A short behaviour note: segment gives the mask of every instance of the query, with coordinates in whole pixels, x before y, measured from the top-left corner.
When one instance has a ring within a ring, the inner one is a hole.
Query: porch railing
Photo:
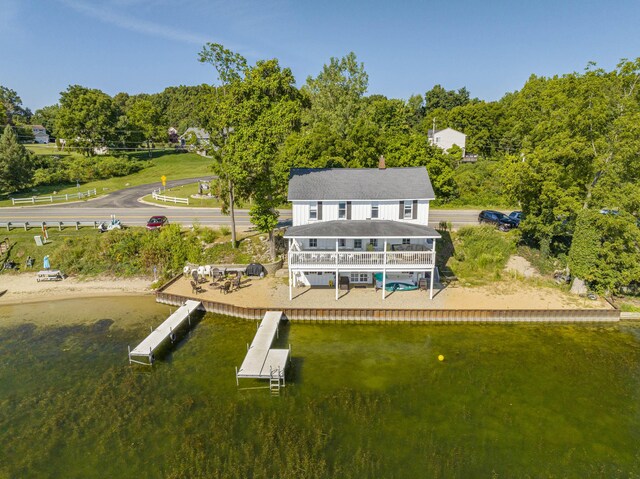
[[[434,263],[434,251],[428,251],[375,252],[333,252],[289,251],[289,266],[330,266],[334,265],[341,266],[383,266],[381,265],[396,266],[403,265],[412,266],[416,265],[423,266],[432,266]]]

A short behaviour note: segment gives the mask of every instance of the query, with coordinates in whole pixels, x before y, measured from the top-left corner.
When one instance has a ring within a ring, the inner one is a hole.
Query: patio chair
[[[226,294],[230,292],[231,290],[231,281],[225,281],[225,282],[220,288],[220,292]]]
[[[237,290],[240,289],[241,280],[241,276],[239,273],[236,278],[232,280],[232,288],[233,290]]]
[[[191,280],[190,282],[192,289],[192,293],[197,294],[201,292],[203,292],[203,290],[195,281]]]

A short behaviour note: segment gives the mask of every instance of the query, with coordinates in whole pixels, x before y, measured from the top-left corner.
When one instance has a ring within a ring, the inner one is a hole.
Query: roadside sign
[[[167,179],[165,175],[164,174],[161,178],[162,184],[164,186],[166,186],[166,179]]]

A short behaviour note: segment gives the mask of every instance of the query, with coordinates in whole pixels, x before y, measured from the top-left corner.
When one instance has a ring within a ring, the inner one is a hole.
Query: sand
[[[194,296],[188,278],[182,278],[167,288],[166,293],[231,304],[247,307],[273,309],[290,308],[342,308],[349,309],[366,308],[389,309],[522,309],[608,309],[612,307],[605,301],[600,299],[593,301],[568,294],[557,288],[541,286],[523,279],[513,278],[483,286],[464,287],[454,284],[448,286],[438,285],[434,288],[434,297],[431,301],[427,292],[421,291],[408,291],[389,293],[383,302],[381,290],[377,292],[372,288],[352,288],[349,292],[341,291],[339,300],[335,301],[335,290],[331,288],[293,288],[293,301],[289,302],[289,291],[285,278],[268,277],[261,280],[257,279],[245,280],[241,289],[226,295],[208,285],[203,285],[203,292]]]
[[[36,273],[23,273],[0,275],[0,292],[7,290],[0,298],[0,305],[7,304],[16,304],[36,302],[48,300],[96,297],[130,295],[138,295],[150,294],[154,292],[150,288],[151,282],[149,278],[126,278],[104,277],[85,279],[70,277],[60,281],[36,282]]]

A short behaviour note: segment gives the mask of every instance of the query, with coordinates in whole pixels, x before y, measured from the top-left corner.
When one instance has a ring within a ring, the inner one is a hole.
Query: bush
[[[34,175],[34,185],[44,185],[74,183],[77,179],[84,183],[91,181],[126,176],[139,171],[151,165],[152,163],[129,159],[125,157],[90,157],[69,156],[65,157],[39,157]]]

